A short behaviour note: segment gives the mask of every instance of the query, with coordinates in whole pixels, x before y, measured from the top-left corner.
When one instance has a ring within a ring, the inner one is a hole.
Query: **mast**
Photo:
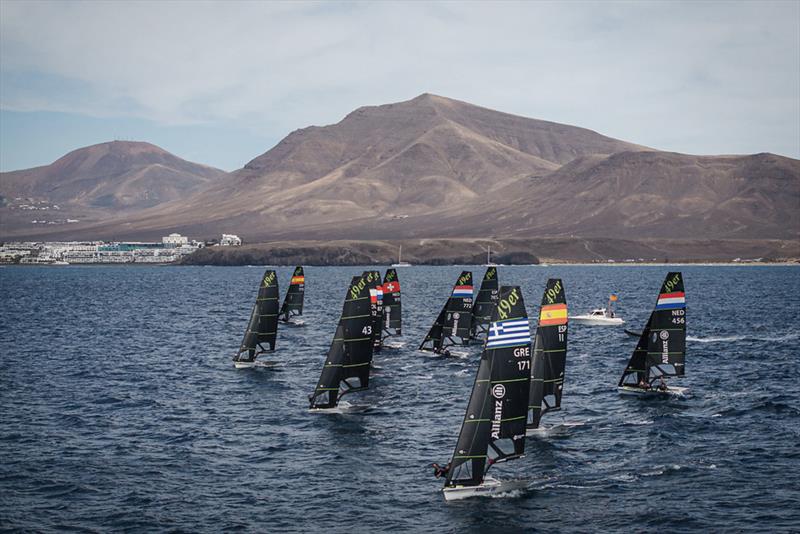
[[[619,382],[619,386],[635,386],[643,384],[650,388],[655,380],[662,377],[683,376],[685,372],[685,351],[686,323],[685,295],[682,272],[669,272],[664,281],[655,306],[639,339],[629,362]]]
[[[530,330],[521,291],[518,286],[502,286],[499,291],[499,299],[492,315],[488,338],[483,351],[470,398],[444,487],[463,486],[473,486],[481,484],[493,464],[521,457],[524,451],[525,441],[525,425],[530,379]]]
[[[249,322],[239,349],[233,360],[249,362],[255,361],[258,355],[266,352],[275,350],[277,332],[278,300],[279,292],[276,271],[267,269],[262,278],[255,305],[252,310]],[[269,348],[265,348],[265,343]]]
[[[388,268],[383,280],[383,325],[382,332],[384,338],[392,336],[401,336],[402,315],[401,304],[401,287],[397,273],[394,268]]]
[[[496,267],[491,266],[487,268],[473,306],[471,319],[470,334],[470,339],[479,339],[483,338],[487,331],[493,309],[496,305],[498,298],[498,277]]]
[[[546,412],[560,409],[562,395],[567,348],[568,316],[564,287],[560,279],[549,279],[543,295],[539,318],[539,324],[535,336],[532,361],[529,406],[529,414],[527,428],[534,429],[539,427],[540,419]]]
[[[456,338],[460,338],[460,343],[467,344],[469,337],[471,324],[473,296],[472,273],[468,271],[463,271],[454,285],[451,295],[418,350],[431,351],[438,353],[443,353],[447,347],[457,344]]]
[[[310,408],[332,408],[337,406],[343,395],[368,388],[370,365],[372,361],[372,318],[370,314],[370,300],[368,284],[363,275],[352,279],[345,299],[341,316],[319,380],[313,394],[309,396]]]
[[[304,271],[302,266],[297,266],[295,269],[291,278],[289,287],[279,313],[280,320],[284,322],[289,322],[291,317],[301,316],[303,311],[304,293]]]
[[[372,319],[371,328],[373,343],[373,352],[380,352],[382,348],[382,334],[381,336],[383,321],[383,294],[381,278],[379,271],[364,271],[363,276],[367,282],[370,298],[370,314]]]

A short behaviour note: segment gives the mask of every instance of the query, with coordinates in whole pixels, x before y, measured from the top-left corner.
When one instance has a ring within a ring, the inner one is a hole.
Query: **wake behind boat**
[[[640,337],[618,385],[619,394],[640,396],[659,395],[683,395],[687,389],[666,385],[665,378],[683,376],[685,372],[685,342],[686,338],[685,309],[685,296],[683,280],[681,272],[670,272],[663,283],[655,306]]]
[[[278,362],[271,362],[257,361],[257,357],[262,354],[275,351],[278,320],[278,298],[279,292],[276,271],[267,269],[263,277],[259,289],[258,295],[240,347],[233,359],[235,368],[275,367]]]
[[[581,315],[569,316],[569,320],[573,323],[590,326],[617,326],[626,323],[621,317],[617,317],[613,309],[613,304],[617,299],[617,295],[610,295],[607,307],[593,309],[590,313]]]
[[[487,476],[489,469],[496,464],[520,458],[525,449],[525,423],[528,400],[530,373],[529,367],[531,346],[529,325],[520,288],[516,286],[500,287],[498,304],[493,312],[491,324],[457,443],[450,463],[443,468],[434,463],[436,477],[446,476],[443,492],[446,502],[477,496],[490,496],[526,487],[527,482],[518,480],[501,481]]]

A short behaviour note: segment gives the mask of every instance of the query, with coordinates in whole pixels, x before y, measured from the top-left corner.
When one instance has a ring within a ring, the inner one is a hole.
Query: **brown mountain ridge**
[[[224,231],[237,233],[250,242],[293,239],[489,238],[590,237],[637,239],[800,239],[800,161],[770,154],[735,156],[698,156],[663,152],[615,139],[582,128],[515,116],[427,93],[405,102],[356,109],[335,125],[299,129],[241,169],[204,185],[193,193],[95,225],[70,228],[71,235],[140,239],[177,231],[197,237],[213,237]]]

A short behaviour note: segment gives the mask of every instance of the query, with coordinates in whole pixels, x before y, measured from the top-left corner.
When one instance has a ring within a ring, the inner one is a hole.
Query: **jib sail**
[[[275,270],[267,270],[262,278],[257,298],[238,353],[234,356],[233,360],[251,362],[255,360],[259,354],[275,350],[277,331],[279,289]]]
[[[484,339],[491,316],[492,310],[496,305],[498,297],[498,277],[496,267],[490,266],[487,269],[474,303],[471,320],[470,335],[470,339]]]
[[[684,284],[681,272],[669,272],[662,285],[656,304],[638,341],[635,349],[618,386],[635,385],[651,387],[653,381],[661,377],[676,376],[683,376],[685,371],[685,347],[686,329],[685,318],[686,314]]]
[[[457,280],[450,297],[430,330],[420,346],[419,350],[441,353],[448,347],[459,343],[466,344],[469,338],[473,297],[472,273],[468,271],[463,271]]]
[[[531,347],[528,320],[521,291],[518,286],[502,286],[499,291],[498,303],[492,314],[490,327],[466,413],[444,486],[478,485],[482,483],[489,468],[496,463],[516,458],[523,454],[525,443],[525,427],[530,377],[529,367]]]
[[[313,393],[309,398],[311,408],[332,408],[336,406],[343,395],[368,388],[370,367],[372,360],[372,318],[370,314],[370,297],[368,284],[364,276],[354,277],[348,289],[340,319],[319,380]]]
[[[540,310],[539,322],[535,337],[533,351],[530,390],[528,428],[538,428],[542,416],[548,411],[560,410],[566,359],[568,327],[568,314],[564,288],[561,279],[549,279],[545,289]]]
[[[392,267],[386,271],[383,282],[383,325],[382,332],[384,338],[392,336],[401,336],[401,289],[396,270]]]
[[[289,287],[279,313],[280,321],[289,322],[291,317],[301,316],[303,312],[304,292],[304,286],[305,282],[304,275],[304,271],[302,266],[297,266],[295,269],[291,278]]]
[[[363,276],[367,281],[370,299],[371,331],[374,352],[380,352],[382,348],[382,339],[381,332],[383,321],[383,294],[381,278],[379,271],[364,271]]]

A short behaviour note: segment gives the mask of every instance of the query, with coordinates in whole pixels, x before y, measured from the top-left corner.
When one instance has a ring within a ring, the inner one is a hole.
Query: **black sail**
[[[525,427],[528,402],[530,375],[529,365],[531,352],[530,331],[521,290],[518,286],[502,286],[499,291],[498,303],[491,317],[491,323],[469,402],[445,484],[446,486],[477,485],[483,481],[488,470],[493,464],[519,457],[523,454],[525,443]]]
[[[292,317],[301,316],[303,312],[304,294],[304,271],[302,266],[297,266],[294,271],[284,300],[279,313],[280,321],[289,322]]]
[[[528,428],[538,428],[541,418],[546,412],[560,409],[563,387],[567,348],[568,322],[567,304],[563,284],[560,279],[549,279],[544,292],[539,317],[539,322],[534,341],[531,374]]]
[[[686,322],[685,293],[683,280],[681,272],[669,272],[663,283],[654,309],[650,316],[624,373],[618,385],[651,385],[658,377],[683,376],[685,372]]]
[[[373,353],[372,336],[372,321],[369,290],[365,276],[354,277],[348,289],[340,319],[319,380],[310,399],[310,408],[332,408],[336,406],[343,395],[368,388],[370,367]]]
[[[371,329],[371,333],[373,341],[373,348],[374,352],[381,352],[383,339],[381,334],[383,321],[383,295],[381,277],[379,271],[366,271],[362,274],[368,284],[370,300],[370,314],[372,318]]]
[[[469,341],[473,300],[472,295],[473,290],[472,273],[468,271],[463,271],[457,280],[450,296],[441,312],[420,346],[418,350],[431,351],[438,353],[445,353],[447,347],[460,343],[465,344]]]
[[[401,326],[402,322],[401,303],[401,288],[399,279],[395,268],[391,268],[387,270],[383,280],[383,312],[384,316],[383,327],[383,331],[384,337],[395,336],[400,336],[402,333]]]
[[[279,289],[275,270],[266,270],[260,285],[258,295],[239,350],[232,360],[237,361],[253,362],[259,354],[269,351],[274,351],[277,333]]]
[[[493,309],[496,305],[498,298],[498,286],[499,288],[498,276],[496,267],[490,265],[487,269],[473,305],[470,332],[471,339],[483,339],[487,331],[487,326],[491,319],[491,314]]]

